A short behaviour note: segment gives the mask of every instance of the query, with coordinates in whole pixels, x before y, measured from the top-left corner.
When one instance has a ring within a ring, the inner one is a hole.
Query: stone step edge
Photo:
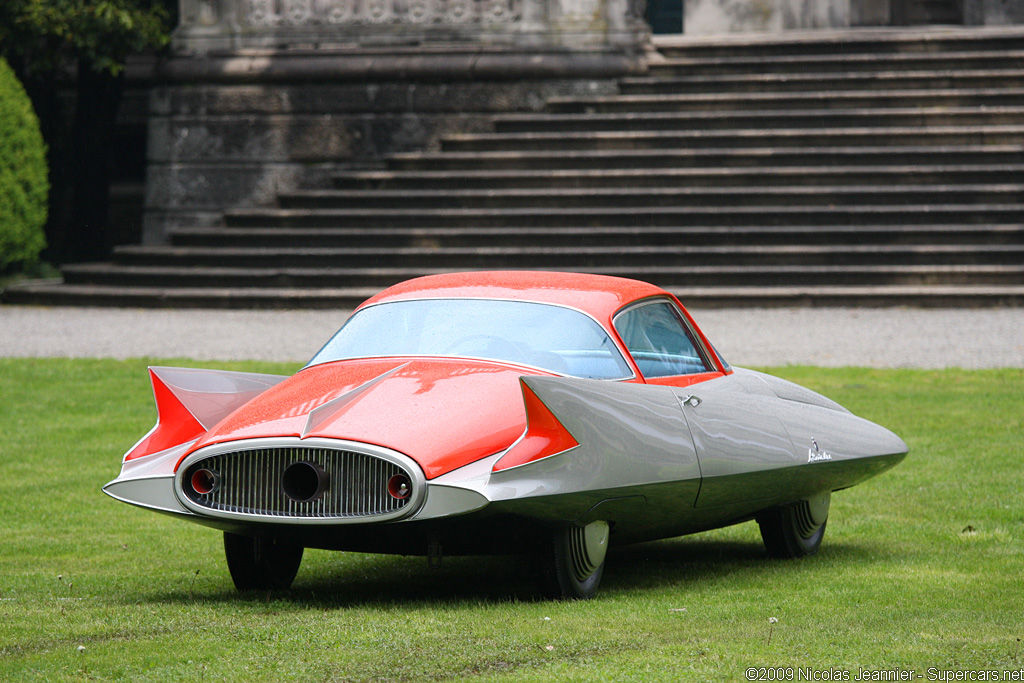
[[[785,109],[754,111],[746,110],[713,111],[687,110],[675,112],[662,110],[614,113],[540,112],[536,113],[502,114],[491,118],[497,124],[552,123],[580,123],[587,124],[628,121],[686,120],[701,121],[714,119],[745,118],[793,118],[798,116],[812,118],[867,117],[875,116],[886,117],[912,117],[976,115],[1003,115],[1024,113],[1024,106],[998,105],[990,107],[972,107],[968,106],[946,107],[937,106],[921,107],[872,107]]]
[[[835,65],[920,62],[920,63],[939,62],[978,61],[1015,59],[1024,60],[1024,50],[968,50],[963,51],[873,53],[869,52],[853,53],[790,54],[755,56],[684,57],[663,55],[648,66],[651,71],[680,68],[738,67],[759,69],[765,66],[795,66],[806,65],[812,72],[817,64]]]
[[[659,34],[652,36],[652,43],[656,50],[665,51],[692,49],[729,49],[766,47],[778,52],[788,46],[801,47],[819,45],[833,53],[840,47],[851,53],[853,48],[875,44],[899,46],[903,53],[915,53],[906,49],[909,44],[918,43],[931,46],[944,43],[954,43],[988,45],[993,38],[1024,38],[1024,29],[1018,26],[1004,27],[973,27],[909,28],[905,27],[849,30],[835,29],[815,29],[777,33],[749,33],[707,36],[690,36],[682,34]]]
[[[569,256],[586,254],[603,255],[611,253],[635,256],[649,253],[663,255],[671,252],[694,255],[707,254],[779,255],[788,253],[809,254],[880,254],[887,255],[909,252],[924,254],[1007,252],[1024,252],[1024,244],[973,245],[969,244],[935,245],[831,245],[674,246],[658,245],[598,247],[571,246],[561,247],[460,247],[444,248],[422,247],[404,247],[385,250],[365,247],[160,247],[130,245],[116,248],[115,253],[122,256],[171,255],[178,257],[201,254],[207,256],[216,255],[241,258],[273,255],[290,257],[311,256],[359,256],[384,254],[445,256],[452,255],[511,255],[519,256],[539,253],[548,256],[562,254]]]
[[[860,225],[780,226],[774,225],[754,226],[654,226],[522,227],[499,227],[485,228],[463,227],[395,227],[363,228],[347,227],[327,228],[222,226],[188,227],[172,229],[169,235],[212,235],[216,234],[296,237],[349,236],[356,234],[374,237],[467,237],[478,236],[482,239],[498,236],[608,237],[640,235],[675,236],[713,235],[732,236],[793,234],[791,235],[857,235],[881,233],[894,236],[932,233],[981,235],[988,234],[1001,235],[1019,233],[1024,234],[1024,224],[1007,223],[1003,224],[918,224],[866,226]]]
[[[1024,277],[1024,265],[990,264],[959,264],[911,265],[872,265],[828,266],[817,265],[711,266],[642,266],[561,268],[568,272],[583,272],[623,276],[628,273],[662,274],[711,273],[738,274],[774,273],[790,274],[795,273],[910,273],[914,274],[931,273],[947,274],[966,273],[1020,273]],[[381,278],[392,277],[406,279],[422,274],[441,274],[453,271],[442,268],[349,268],[297,267],[167,266],[129,265],[106,263],[72,264],[62,267],[62,271],[81,275],[104,274],[175,276],[240,276],[267,277],[285,275]]]
[[[658,94],[624,94],[588,97],[553,97],[546,100],[545,106],[549,108],[572,106],[585,107],[589,105],[598,106],[606,104],[631,105],[655,102],[692,103],[720,102],[739,99],[744,101],[801,100],[826,100],[831,101],[857,99],[890,99],[897,98],[919,100],[925,98],[962,98],[1008,96],[1024,96],[1024,88],[1011,87],[1007,88],[936,88],[916,89],[904,92],[896,90],[855,90],[823,91],[819,90],[762,92]]]
[[[660,186],[593,188],[526,188],[423,190],[377,190],[317,189],[282,191],[277,194],[278,198],[288,201],[303,200],[335,200],[380,198],[385,200],[456,199],[519,198],[523,196],[541,198],[576,198],[620,196],[638,197],[647,196],[730,196],[741,192],[746,196],[760,195],[771,196],[865,195],[912,194],[939,194],[946,196],[957,193],[972,193],[1007,194],[1024,192],[1024,183],[1004,183],[995,183],[899,185],[860,185],[854,186],[826,185],[717,187],[713,186],[701,187]]]
[[[702,169],[679,167],[589,169],[543,169],[543,175],[581,177],[671,175],[794,175],[822,173],[837,175],[847,173],[861,174],[868,173],[900,174],[909,173],[967,173],[983,171],[1002,172],[1024,172],[1024,164],[954,164],[865,165],[827,166],[818,165],[804,166],[735,167]],[[340,170],[331,174],[331,178],[365,180],[386,180],[397,176],[415,178],[459,179],[466,176],[486,178],[521,177],[531,177],[537,175],[536,171],[520,169],[470,169],[465,171],[441,170]]]
[[[805,147],[798,149],[766,146],[752,147],[731,147],[727,149],[693,148],[586,150],[567,150],[547,152],[535,150],[526,150],[518,152],[505,150],[466,152],[440,151],[396,153],[385,159],[403,162],[414,161],[437,162],[435,161],[474,159],[495,160],[499,159],[562,158],[568,155],[591,158],[614,156],[676,156],[685,157],[754,155],[759,156],[788,156],[869,154],[894,155],[925,154],[936,156],[955,154],[1000,153],[1024,153],[1024,149],[1020,145],[1006,144],[990,145],[983,144],[955,145],[847,146],[825,146]]]
[[[625,85],[648,84],[654,83],[668,85],[675,83],[684,84],[773,83],[858,81],[863,80],[898,81],[930,79],[967,80],[986,78],[1024,78],[1024,70],[1016,66],[1006,68],[936,69],[932,70],[920,69],[905,71],[874,71],[818,72],[733,74],[680,76],[670,78],[645,76],[627,76],[619,79],[620,83]]]
[[[506,217],[546,215],[553,216],[577,216],[582,213],[599,214],[604,216],[648,214],[669,214],[684,211],[691,212],[712,210],[737,214],[766,213],[801,215],[826,211],[832,214],[843,213],[869,216],[877,213],[962,212],[981,213],[987,211],[1004,212],[1017,211],[1024,216],[1024,204],[1011,203],[1007,204],[981,204],[873,205],[830,207],[785,206],[777,207],[634,207],[622,208],[606,207],[582,209],[572,208],[476,209],[234,209],[223,212],[227,219],[237,219],[249,217],[286,220],[296,218],[340,218],[351,217],[370,218],[375,217],[392,218],[412,215],[431,218],[479,216],[502,216]]]
[[[1015,80],[1024,78],[1024,68],[1007,68],[936,70],[819,72],[736,74],[677,76],[631,76],[618,79],[623,88],[655,86],[659,87],[690,86],[718,87],[742,85],[810,84],[828,83],[833,86],[830,91],[839,88],[846,89],[850,84],[865,81],[881,82],[886,84],[928,80],[956,81],[961,80],[998,79]]]
[[[881,136],[900,137],[912,135],[934,137],[950,135],[1024,134],[1024,125],[999,125],[936,126],[923,127],[915,126],[844,127],[815,129],[795,128],[763,129],[759,128],[720,130],[680,130],[624,131],[602,130],[574,132],[570,131],[510,133],[467,133],[450,135],[443,138],[442,144],[486,143],[567,140],[595,141],[636,139],[685,138],[703,139],[725,137],[732,139],[739,137],[751,138],[766,137],[777,139],[787,137],[806,137]]]

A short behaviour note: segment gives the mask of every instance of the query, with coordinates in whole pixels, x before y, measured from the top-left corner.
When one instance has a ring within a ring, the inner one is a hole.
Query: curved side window
[[[318,352],[308,365],[353,358],[393,356],[437,356],[487,359],[535,367],[559,374],[585,378],[618,380],[631,378],[634,374],[607,331],[592,318],[579,311],[555,305],[509,300],[475,299],[425,299],[390,302],[363,308],[351,317],[337,334]]]
[[[690,329],[674,305],[667,301],[656,300],[629,308],[615,317],[614,324],[619,334],[643,375],[648,378],[674,376],[708,372],[712,369]]]

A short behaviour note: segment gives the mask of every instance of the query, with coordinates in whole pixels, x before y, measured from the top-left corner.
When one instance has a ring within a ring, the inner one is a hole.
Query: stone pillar
[[[850,22],[851,26],[888,26],[892,24],[892,9],[891,0],[851,0],[851,11]]]
[[[1024,3],[1019,0],[963,0],[964,16],[965,24],[973,26],[1001,26],[1024,25]]]
[[[174,35],[172,54],[158,66],[158,84],[151,94],[144,243],[163,244],[169,228],[218,224],[225,210],[272,205],[278,193],[301,187],[329,187],[332,173],[343,168],[376,166],[390,153],[438,149],[440,138],[453,133],[490,131],[494,114],[539,110],[550,97],[612,94],[620,77],[645,73],[649,30],[643,22],[643,0],[181,0],[181,25]]]
[[[850,26],[851,13],[850,0],[683,0],[685,34],[690,35],[711,35],[738,32],[772,32],[795,29],[840,29]]]

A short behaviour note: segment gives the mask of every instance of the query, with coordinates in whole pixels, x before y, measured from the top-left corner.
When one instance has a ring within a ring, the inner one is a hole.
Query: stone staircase
[[[168,246],[118,247],[112,263],[67,266],[64,285],[10,288],[4,298],[15,303],[233,307],[350,307],[393,282],[428,273],[473,269],[544,269],[575,270],[635,277],[664,286],[694,307],[799,305],[912,306],[1024,305],[1024,30],[934,30],[911,32],[873,31],[716,40],[658,39],[659,57],[647,77],[622,79],[618,96],[551,100],[542,113],[495,117],[493,133],[449,136],[439,152],[394,155],[383,170],[338,173],[333,189],[282,193],[275,208],[228,211],[221,227],[176,229]]]

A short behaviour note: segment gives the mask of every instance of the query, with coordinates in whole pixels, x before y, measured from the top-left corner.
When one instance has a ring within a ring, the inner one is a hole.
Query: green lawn
[[[241,596],[232,591],[218,533],[114,502],[99,491],[118,472],[121,454],[152,426],[155,416],[144,361],[0,360],[0,681],[23,681],[340,681],[481,679],[618,681],[743,680],[747,667],[801,667],[767,673],[793,680],[879,669],[914,669],[923,679],[952,680],[946,670],[1024,670],[1024,505],[1020,493],[1024,455],[1024,371],[891,371],[786,367],[769,371],[815,389],[904,436],[912,452],[900,466],[861,486],[835,495],[824,545],[818,556],[798,561],[768,561],[755,524],[611,552],[598,599],[580,604],[535,601],[526,564],[490,558],[448,558],[438,571],[421,559],[308,551],[292,592]],[[289,374],[295,366],[235,362],[217,367]]]

